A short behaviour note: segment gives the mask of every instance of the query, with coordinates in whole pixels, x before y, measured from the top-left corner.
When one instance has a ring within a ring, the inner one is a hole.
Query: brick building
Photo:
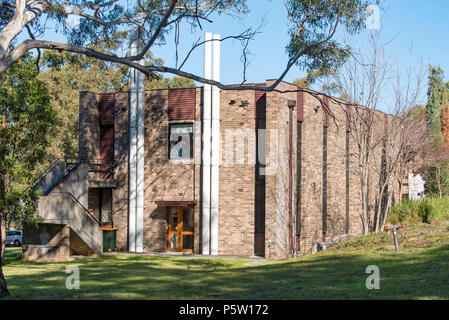
[[[108,94],[80,92],[80,161],[62,170],[63,174],[47,187],[42,198],[56,197],[54,184],[60,189],[58,200],[63,194],[68,207],[79,207],[80,211],[64,221],[48,217],[49,208],[37,211],[50,223],[62,226],[74,224],[77,214],[90,217],[83,220],[83,226],[89,225],[89,233],[82,235],[86,227],[71,227],[70,238],[71,253],[77,252],[80,241],[98,253],[102,249],[89,243],[101,241],[100,227],[117,227],[117,247],[119,251],[137,251],[130,244],[131,237],[140,232],[144,252],[164,252],[171,251],[248,256],[259,255],[272,259],[285,258],[292,254],[316,252],[318,243],[328,242],[337,236],[362,233],[360,184],[350,155],[356,146],[350,135],[351,109],[317,92],[298,88],[292,84],[281,82],[274,92],[221,90],[219,97],[219,130],[220,134],[218,175],[217,184],[218,214],[215,229],[204,214],[204,173],[212,167],[205,165],[204,140],[206,119],[204,109],[204,87],[145,91],[143,95],[144,137],[143,214],[140,227],[130,229],[130,222],[138,224],[130,215],[131,192],[130,173],[130,131],[132,91]],[[72,172],[78,172],[77,177],[86,182],[80,188],[69,192],[63,188]],[[218,252],[207,251],[215,247],[211,242],[215,240]],[[268,80],[263,85],[270,86],[276,80]],[[382,151],[379,147],[379,160]]]

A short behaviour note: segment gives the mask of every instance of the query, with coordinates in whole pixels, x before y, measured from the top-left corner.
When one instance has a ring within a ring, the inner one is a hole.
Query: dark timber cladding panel
[[[169,120],[191,120],[195,119],[196,88],[184,88],[180,89],[170,89],[168,92],[168,114]]]
[[[351,110],[351,106],[348,105],[346,108],[346,132],[350,132],[351,130],[351,123],[352,119]]]
[[[105,163],[109,163],[113,161],[114,159],[114,135],[113,126],[100,126],[100,160],[106,161],[110,161],[108,162],[103,162]]]
[[[297,121],[299,122],[303,122],[304,120],[304,92],[302,91],[298,91],[297,94]]]
[[[330,113],[329,106],[329,98],[325,96],[323,99],[323,126],[326,128],[330,127],[329,126],[329,111]]]
[[[257,119],[261,119],[266,118],[266,92],[262,91],[255,91],[255,99],[256,103],[255,114],[255,118]]]
[[[265,146],[265,135],[259,135],[259,130],[266,130],[266,92],[262,91],[255,91],[255,108],[256,128],[256,149],[257,159],[256,172],[255,201],[255,238],[254,251],[255,255],[264,256],[265,254],[265,186],[266,188],[265,179],[265,173],[261,174],[261,170],[265,169],[261,162],[265,163],[265,159],[259,159],[259,149],[261,145]],[[265,86],[265,84],[258,84],[258,86]]]
[[[100,126],[100,164],[112,164],[114,161],[114,127],[109,125],[107,126]],[[97,168],[101,171],[99,176],[103,179],[113,179],[111,168],[107,166],[101,166]]]
[[[115,93],[107,93],[105,94],[101,94],[99,98],[99,119],[100,125],[113,125],[114,123],[114,115],[115,97]]]

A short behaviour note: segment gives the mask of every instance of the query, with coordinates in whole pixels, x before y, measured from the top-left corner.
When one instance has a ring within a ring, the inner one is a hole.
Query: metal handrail
[[[101,226],[101,224],[99,220],[86,208],[84,206],[72,193],[68,192],[55,192],[55,194],[63,194],[67,195],[82,208],[84,212],[88,215],[100,226]]]
[[[66,170],[63,175],[61,179],[63,179],[76,169],[81,163],[82,161],[79,159],[77,159],[75,163],[72,163],[70,167],[67,169]]]
[[[56,159],[34,180],[33,181],[25,190],[25,192],[27,192],[31,189],[35,187],[39,181],[49,173],[60,161],[60,159]]]

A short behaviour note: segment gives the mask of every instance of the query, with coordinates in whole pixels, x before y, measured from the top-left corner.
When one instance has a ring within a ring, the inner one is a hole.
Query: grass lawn
[[[169,258],[123,255],[98,257],[62,263],[44,263],[22,262],[14,260],[19,250],[7,249],[4,271],[10,291],[14,299],[449,299],[449,226],[446,222],[432,225],[412,225],[406,226],[400,239],[401,252],[395,253],[392,241],[386,233],[356,238],[346,241],[327,251],[315,255],[258,266],[247,266],[244,259]],[[364,283],[369,275],[364,272],[369,265],[378,265],[381,274],[380,290],[367,290]],[[70,265],[77,265],[80,269],[80,290],[69,290],[65,288],[66,268]]]

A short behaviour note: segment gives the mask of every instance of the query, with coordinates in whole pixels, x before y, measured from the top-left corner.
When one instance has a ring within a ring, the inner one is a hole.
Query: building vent
[[[303,122],[304,120],[304,92],[302,91],[297,91],[297,104],[296,102],[297,110],[297,121],[299,122]]]
[[[170,89],[168,92],[168,114],[169,120],[194,120],[195,118],[196,92],[196,88],[183,88],[181,89]]]
[[[101,94],[99,98],[99,124],[102,125],[114,125],[114,116],[115,98],[115,94],[113,93],[108,93],[104,94]]]

